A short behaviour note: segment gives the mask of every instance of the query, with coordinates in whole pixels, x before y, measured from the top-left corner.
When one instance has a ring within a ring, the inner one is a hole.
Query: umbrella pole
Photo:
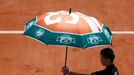
[[[66,67],[67,63],[67,59],[68,51],[68,47],[66,47],[65,59],[65,62],[64,67]],[[67,75],[65,74],[63,73],[63,75]]]
[[[68,47],[66,47],[65,59],[65,68],[67,64],[67,59],[68,51]]]

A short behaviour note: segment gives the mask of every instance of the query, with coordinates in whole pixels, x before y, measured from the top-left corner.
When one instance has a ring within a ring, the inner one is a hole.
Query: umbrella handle
[[[64,65],[66,68],[67,63],[67,59],[68,51],[68,47],[66,47],[65,59],[65,63]],[[65,74],[63,73],[63,75],[67,75]]]

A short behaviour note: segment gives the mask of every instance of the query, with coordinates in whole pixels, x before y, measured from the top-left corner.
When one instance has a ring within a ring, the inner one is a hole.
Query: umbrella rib
[[[81,40],[82,44],[83,48],[84,46],[83,39],[81,35],[81,33],[80,35]],[[77,30],[80,34],[80,32],[80,30],[79,30],[77,25],[76,24]]]
[[[0,33],[1,34],[21,34],[25,31],[19,30],[3,30],[5,31],[1,30]],[[134,33],[134,31],[112,31],[111,30],[112,34],[117,35],[127,35],[128,34],[133,35]]]

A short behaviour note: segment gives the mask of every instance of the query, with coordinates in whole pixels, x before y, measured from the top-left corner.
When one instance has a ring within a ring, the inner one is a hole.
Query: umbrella
[[[47,45],[57,45],[66,46],[65,64],[66,67],[67,58],[68,48],[69,47],[74,47],[81,48],[86,49],[84,48],[89,48],[102,45],[108,45],[112,43],[112,35],[109,29],[106,25],[102,23],[94,17],[85,15],[81,13],[77,12],[71,12],[71,8],[69,12],[67,11],[66,11],[48,12],[41,15],[35,17],[27,23],[26,24],[24,29],[24,33],[23,34],[30,37],[35,39]]]

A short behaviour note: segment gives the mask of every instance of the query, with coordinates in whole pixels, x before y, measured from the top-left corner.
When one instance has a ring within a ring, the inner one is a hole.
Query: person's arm
[[[92,74],[87,74],[79,73],[71,71],[67,74],[72,75],[90,75]]]
[[[101,71],[97,71],[91,74],[92,75],[107,75],[105,71],[106,70],[99,70]]]
[[[92,75],[90,74],[85,74],[76,72],[70,71],[68,67],[66,66],[65,65],[62,69],[62,71],[64,74],[71,75]]]

